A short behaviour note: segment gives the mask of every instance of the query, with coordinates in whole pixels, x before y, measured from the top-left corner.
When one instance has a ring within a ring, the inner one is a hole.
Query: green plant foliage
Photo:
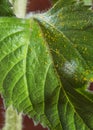
[[[11,6],[8,0],[0,0],[0,16],[13,16],[13,13],[11,7],[10,9]]]
[[[35,22],[28,20],[23,20],[12,18],[13,19],[7,18],[1,18],[0,21],[1,26],[0,31],[1,43],[0,68],[0,73],[2,74],[0,77],[0,89],[3,94],[5,101],[6,106],[8,107],[12,104],[20,113],[22,111],[32,117],[33,117],[36,122],[40,121],[43,125],[47,125],[48,126],[52,129],[52,127],[53,123],[58,124],[60,121],[59,122],[59,117],[57,112],[57,108],[58,107],[53,104],[57,104],[60,87],[56,76],[50,54],[43,38],[39,27]],[[47,117],[49,112],[50,114],[51,112],[51,117]],[[54,117],[54,122],[50,119]],[[31,23],[31,31],[30,28],[30,21]],[[50,107],[48,107],[49,105],[49,101],[50,103]],[[53,128],[55,130],[54,125]]]
[[[11,105],[19,111],[29,115],[36,123],[40,122],[43,126],[48,127],[52,130],[93,130],[93,92],[88,91],[88,87],[89,83],[93,82],[93,71],[92,73],[93,65],[93,61],[92,63],[93,55],[92,46],[93,38],[92,34],[93,30],[93,13],[88,6],[84,6],[83,2],[77,2],[73,0],[59,0],[55,6],[46,13],[42,14],[33,15],[33,18],[29,19],[7,18],[0,18],[0,92],[3,95],[7,109]]]
[[[51,0],[54,5],[57,1],[58,0]]]
[[[71,120],[71,116],[67,115],[70,119],[70,121],[68,117],[68,122],[65,117],[61,115],[65,113],[64,111],[62,113],[63,106],[63,105],[58,108],[60,108],[59,112],[61,113],[60,115],[60,119],[64,130],[77,129],[83,129],[84,126],[82,125],[83,126],[79,128],[74,124],[77,124],[75,120],[75,116],[77,113],[79,117],[88,128],[84,128],[85,129],[93,129],[93,122],[92,124],[93,116],[92,108],[93,106],[93,94],[87,90],[89,83],[93,81],[93,75],[92,71],[93,67],[92,48],[92,43],[93,39],[92,34],[93,18],[93,14],[92,10],[90,10],[85,6],[84,6],[82,2],[78,3],[73,3],[73,0],[72,1],[68,1],[68,5],[67,5],[64,0],[63,4],[64,3],[62,6],[61,3],[63,1],[60,0],[58,4],[51,10],[47,13],[42,16],[39,15],[36,19],[40,25],[42,29],[45,39],[49,46],[57,72],[60,78],[67,99],[66,99],[70,107],[70,104],[74,110],[74,114],[71,114],[72,109],[65,106],[65,110],[67,111],[68,110],[71,115],[73,115]],[[59,99],[60,105],[63,100],[59,95]],[[80,123],[78,123],[78,127],[79,126]]]
[[[84,0],[85,4],[87,5],[91,5],[92,1],[93,0]]]

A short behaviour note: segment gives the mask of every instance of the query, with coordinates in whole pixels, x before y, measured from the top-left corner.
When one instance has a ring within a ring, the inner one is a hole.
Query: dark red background
[[[53,0],[28,0],[28,4],[27,9],[28,13],[30,11],[39,11],[37,10],[41,11],[49,9],[51,6],[51,1]]]
[[[28,0],[27,11],[27,12],[34,11],[41,11],[49,9],[51,7],[51,3],[50,0]],[[46,130],[48,129],[44,129],[40,124],[38,126],[34,126],[33,121],[26,116],[23,116],[23,130]],[[5,113],[3,102],[3,100],[0,95],[0,130],[1,130],[2,126],[3,127],[5,119],[4,117]]]

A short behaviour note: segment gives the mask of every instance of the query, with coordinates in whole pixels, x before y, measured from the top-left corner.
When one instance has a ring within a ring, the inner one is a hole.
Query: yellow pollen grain
[[[44,64],[49,64],[46,62],[44,62]]]
[[[85,77],[82,79],[85,81],[87,81],[87,78]]]
[[[40,32],[39,37],[42,37],[42,34]]]
[[[66,45],[63,45],[64,48],[66,48]]]
[[[58,54],[60,54],[58,49],[57,49],[54,51]]]
[[[87,48],[84,48],[84,51],[87,51]]]
[[[90,78],[90,81],[93,82],[93,78]]]

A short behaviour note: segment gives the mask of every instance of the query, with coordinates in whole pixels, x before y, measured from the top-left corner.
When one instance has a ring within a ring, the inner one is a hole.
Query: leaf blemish
[[[64,69],[64,72],[70,75],[74,74],[77,68],[77,65],[75,61],[73,60],[69,61],[71,62],[66,61],[68,62],[65,62],[63,69]]]

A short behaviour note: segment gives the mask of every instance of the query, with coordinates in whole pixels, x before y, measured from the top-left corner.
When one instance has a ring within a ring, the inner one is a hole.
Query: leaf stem
[[[11,106],[7,108],[9,109],[6,110],[5,121],[5,125],[3,129],[1,130],[22,130],[22,114],[18,114],[16,110]]]
[[[24,18],[26,14],[26,12],[27,0],[9,0],[10,2],[13,6],[13,10],[16,16],[20,18]]]

